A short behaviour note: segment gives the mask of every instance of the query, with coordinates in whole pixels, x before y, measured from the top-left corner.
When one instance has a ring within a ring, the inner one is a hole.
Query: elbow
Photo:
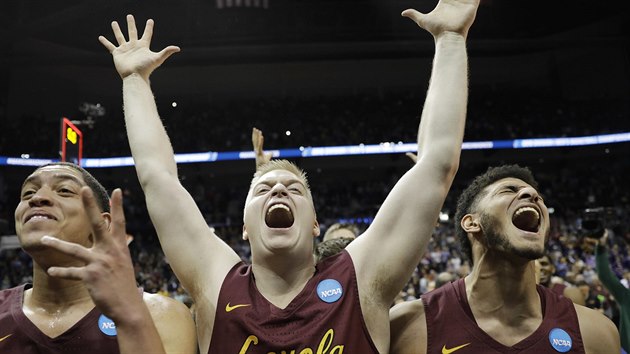
[[[145,190],[154,186],[159,186],[173,181],[174,180],[178,181],[177,171],[172,171],[166,167],[156,166],[142,166],[137,164],[136,169],[139,182],[143,189]]]

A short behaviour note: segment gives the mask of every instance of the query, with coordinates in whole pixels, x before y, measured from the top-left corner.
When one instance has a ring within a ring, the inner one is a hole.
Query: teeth
[[[537,210],[531,207],[522,207],[516,211],[515,216],[517,216],[523,213],[524,212],[530,211],[535,213],[537,219],[541,218]]]
[[[35,215],[31,217],[30,216],[30,220],[39,219],[44,219],[49,220],[47,219],[52,219],[51,217],[44,215]]]
[[[283,204],[275,204],[269,208],[268,213],[269,213],[276,209],[283,209],[289,211],[291,210],[285,205]]]

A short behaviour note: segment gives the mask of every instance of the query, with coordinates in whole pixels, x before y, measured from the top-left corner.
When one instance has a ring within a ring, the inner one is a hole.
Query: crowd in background
[[[424,89],[399,91],[358,93],[354,96],[294,98],[242,98],[237,101],[221,100],[198,103],[181,101],[173,108],[170,101],[158,100],[161,117],[170,134],[176,153],[215,151],[238,151],[251,150],[250,127],[259,127],[265,134],[265,147],[269,149],[296,148],[303,146],[325,146],[367,144],[377,144],[383,142],[415,142],[418,119],[424,99]],[[575,101],[533,90],[478,89],[472,88],[464,141],[499,140],[521,138],[562,137],[624,132],[628,129],[627,119],[630,114],[630,105],[626,100],[599,98]],[[31,116],[4,122],[3,130],[15,133],[0,135],[0,145],[6,148],[2,155],[18,156],[25,151],[15,149],[26,136],[30,139],[29,151],[30,157],[51,158],[51,151],[59,150],[59,142],[51,138],[51,127],[57,127],[59,117],[45,117],[51,124],[28,125],[22,123],[34,120]],[[85,139],[84,156],[95,157],[130,156],[121,112],[111,107],[106,115],[97,119],[92,128],[82,127]],[[83,119],[83,113],[77,112],[73,119]]]
[[[234,102],[208,103],[207,107],[198,106],[161,110],[168,131],[186,132],[171,135],[176,152],[251,150],[251,133],[241,122],[262,128],[265,133],[265,149],[318,145],[340,145],[389,141],[414,142],[420,108],[415,103],[422,102],[422,97],[408,93],[396,97],[367,95],[329,99],[267,99]],[[596,278],[593,252],[581,243],[580,220],[583,208],[603,206],[611,207],[612,212],[605,221],[614,235],[610,261],[616,274],[627,287],[630,280],[630,189],[627,182],[629,167],[626,161],[616,161],[604,157],[591,160],[565,160],[555,163],[531,162],[530,166],[538,180],[547,205],[554,209],[548,251],[555,266],[557,276],[574,285],[582,285],[590,304],[615,320],[615,304]],[[521,100],[509,100],[497,92],[476,95],[473,91],[466,135],[466,141],[559,136],[575,136],[626,131],[630,110],[627,103],[605,100],[574,102],[559,101],[524,93]],[[453,215],[457,197],[471,176],[484,171],[488,164],[469,165],[464,161],[443,209],[452,218],[438,223],[426,253],[408,284],[401,292],[398,301],[415,299],[436,287],[445,276],[452,280],[466,275],[470,268],[455,237]],[[190,299],[177,280],[161,250],[147,212],[142,191],[135,185],[123,186],[128,233],[135,237],[130,246],[138,282],[146,291],[170,296],[190,305]],[[339,176],[318,177],[310,180],[322,233],[328,226],[341,219],[354,220],[361,231],[366,228],[402,171],[392,171],[388,178],[368,182],[345,175],[342,183],[333,183]],[[210,176],[199,174],[183,181],[210,225],[246,261],[250,256],[249,246],[242,238],[242,211],[248,185],[211,183]],[[91,148],[85,149],[88,156],[118,156],[129,153],[121,119],[98,122],[90,133]],[[20,250],[0,251],[0,289],[31,281],[31,258]],[[12,212],[15,205],[7,205],[6,186],[0,174],[0,217],[7,232],[12,234]],[[33,126],[31,134],[34,154],[50,158],[50,134],[36,133],[41,127]],[[3,146],[10,146],[10,139],[19,138],[21,134],[1,134]],[[16,126],[7,128],[14,131],[25,128]],[[104,123],[109,129],[99,129]],[[289,136],[283,133],[287,130],[293,133]]]

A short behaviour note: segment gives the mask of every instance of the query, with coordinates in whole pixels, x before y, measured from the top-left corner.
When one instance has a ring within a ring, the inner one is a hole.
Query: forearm
[[[138,177],[143,188],[152,181],[155,173],[167,173],[173,176],[177,176],[177,169],[171,144],[159,116],[154,98],[148,80],[143,79],[140,75],[133,74],[123,78],[123,100],[125,115],[125,120],[128,138]]]
[[[458,165],[465,124],[468,90],[468,63],[464,36],[452,33],[448,33],[436,38],[436,52],[434,60],[429,88],[423,109],[421,121],[418,133],[418,162],[422,162],[428,158],[428,162],[443,166],[449,171],[456,170]]]
[[[143,303],[139,309],[126,315],[124,321],[116,322],[117,330],[117,337],[119,348],[121,354],[152,353],[161,354],[165,352],[161,339],[155,326],[148,310]]]
[[[621,283],[610,267],[609,256],[606,246],[598,245],[596,248],[596,270],[600,281],[609,291],[615,298],[622,299],[623,293],[628,291]]]

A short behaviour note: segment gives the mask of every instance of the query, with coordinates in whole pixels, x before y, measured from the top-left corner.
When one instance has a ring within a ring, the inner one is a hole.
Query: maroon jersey
[[[550,288],[551,291],[559,295],[564,296],[564,291],[567,286],[563,284],[559,283],[554,283]]]
[[[0,291],[0,353],[39,354],[85,353],[96,354],[118,354],[119,352],[115,328],[112,321],[105,317],[95,308],[68,330],[55,338],[51,338],[43,333],[27,318],[22,309],[23,305],[23,296],[26,284],[18,287]]]
[[[328,258],[318,264],[314,275],[286,308],[280,309],[269,302],[258,292],[250,266],[240,263],[231,269],[224,280],[219,296],[209,354],[325,353],[330,354],[369,354],[378,352],[369,335],[362,315],[354,267],[350,255],[345,250],[339,254]]]
[[[486,333],[478,327],[468,303],[466,293],[464,280],[461,279],[421,296],[426,314],[428,340],[427,349],[428,354],[456,353],[457,354],[477,353],[492,354],[533,353],[539,354],[578,353],[585,353],[579,327],[577,315],[573,303],[567,298],[560,296],[541,286],[537,286],[537,290],[540,296],[543,315],[543,321],[537,330],[529,336],[513,346],[508,347],[496,341]]]

